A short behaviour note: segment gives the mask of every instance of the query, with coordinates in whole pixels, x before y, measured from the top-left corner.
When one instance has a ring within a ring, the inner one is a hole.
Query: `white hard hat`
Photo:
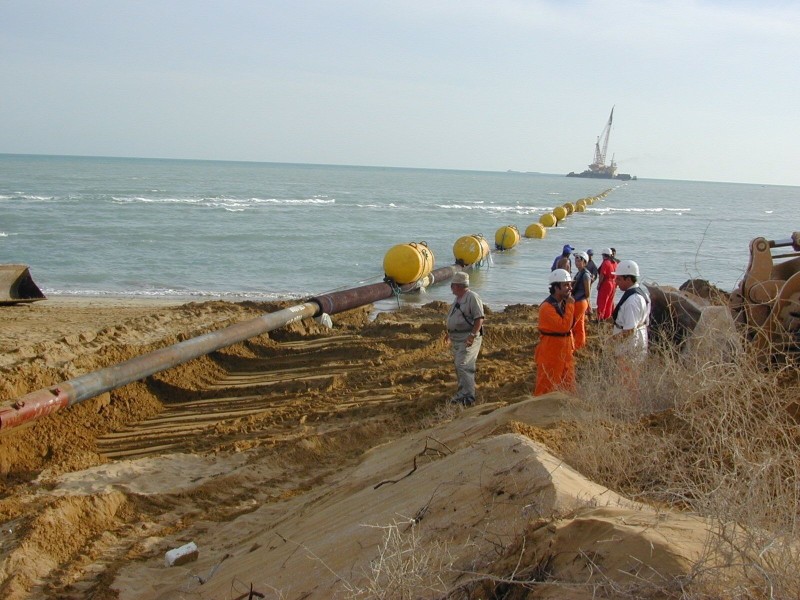
[[[550,274],[549,279],[549,283],[551,284],[555,283],[570,282],[572,281],[572,277],[571,277],[569,272],[564,269],[554,269]]]
[[[601,254],[604,255],[612,256],[613,255],[612,252],[610,248],[605,248],[601,250]]]
[[[468,273],[461,271],[454,273],[451,282],[453,284],[463,285],[468,287],[470,283]]]
[[[588,254],[584,252],[575,252],[573,255],[580,258],[585,262],[588,262],[589,258],[588,259]]]
[[[616,276],[625,276],[623,275],[639,277],[639,268],[638,264],[634,261],[630,260],[622,260],[617,266],[615,272]]]

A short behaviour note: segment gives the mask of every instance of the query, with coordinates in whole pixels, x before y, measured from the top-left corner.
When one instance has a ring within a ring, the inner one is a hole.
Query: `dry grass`
[[[800,398],[800,379],[795,361],[785,356],[766,365],[762,357],[732,331],[722,340],[716,330],[713,342],[677,350],[671,346],[654,347],[646,363],[637,368],[634,385],[623,386],[613,363],[597,361],[598,368],[583,369],[580,381],[581,410],[591,412],[575,436],[560,449],[564,459],[586,476],[640,500],[691,511],[718,524],[708,546],[706,559],[697,566],[697,589],[725,590],[719,597],[755,597],[778,598],[800,597],[800,575],[797,571],[800,498],[800,430],[797,419],[797,403]]]
[[[450,554],[446,544],[435,541],[422,545],[414,520],[403,523],[396,523],[379,527],[383,535],[375,557],[370,563],[367,571],[354,581],[345,583],[347,598],[354,599],[360,598],[402,600],[413,600],[423,598],[442,598],[448,593],[448,585],[444,577],[452,573],[454,560]]]

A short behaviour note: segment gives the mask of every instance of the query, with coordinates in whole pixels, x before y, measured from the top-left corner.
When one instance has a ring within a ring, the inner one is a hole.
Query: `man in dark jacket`
[[[586,253],[588,257],[588,260],[586,264],[586,270],[591,274],[592,284],[597,279],[598,273],[598,269],[597,265],[593,261],[593,254],[594,254],[592,249],[587,249]]]

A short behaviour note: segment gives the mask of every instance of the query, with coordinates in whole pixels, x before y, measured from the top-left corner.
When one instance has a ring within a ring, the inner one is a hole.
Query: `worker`
[[[572,278],[566,270],[556,269],[549,275],[549,296],[540,306],[539,311],[538,326],[540,337],[534,356],[536,367],[536,383],[534,393],[535,397],[558,389],[573,392],[575,388],[574,345],[572,331],[575,301],[571,294]]]
[[[610,248],[606,248],[601,251],[603,259],[598,271],[597,314],[598,321],[603,321],[611,318],[613,310],[613,303],[616,290],[616,284],[615,271],[617,266],[613,259],[612,251]]]
[[[475,381],[476,365],[483,338],[483,323],[485,318],[482,300],[477,294],[469,289],[469,275],[461,270],[452,277],[451,290],[455,298],[448,314],[446,323],[447,337],[452,349],[458,385],[457,393],[449,402],[470,407],[476,400],[476,386]]]
[[[559,268],[571,272],[571,255],[574,251],[574,248],[567,244],[562,247],[562,253],[555,258],[551,267],[551,272]]]
[[[641,363],[646,359],[648,348],[648,326],[651,307],[649,295],[645,289],[639,285],[638,280],[640,274],[638,264],[631,260],[623,260],[617,265],[616,274],[617,283],[623,294],[612,315],[614,325],[612,332],[613,351],[617,364],[617,373],[621,391],[630,395],[632,400],[639,399],[639,379],[638,375]]]
[[[615,355],[634,362],[642,362],[647,355],[648,345],[648,336],[647,327],[649,320],[651,303],[648,292],[637,282],[640,275],[638,263],[631,260],[622,260],[616,267],[616,282],[623,294],[612,314]]]
[[[587,271],[591,274],[592,284],[597,279],[598,275],[598,266],[594,263],[593,258],[594,253],[592,249],[587,249],[586,253],[588,257],[588,261],[586,267]]]
[[[589,258],[587,254],[583,252],[575,252],[574,256],[577,272],[574,276],[572,290],[572,295],[575,301],[573,332],[575,350],[579,350],[586,345],[586,332],[585,323],[587,318],[591,317],[592,312],[590,302],[592,277],[588,270],[587,265]]]

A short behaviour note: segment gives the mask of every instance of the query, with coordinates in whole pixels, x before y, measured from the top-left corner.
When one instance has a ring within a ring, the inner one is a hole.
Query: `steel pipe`
[[[399,292],[405,293],[419,288],[423,281],[396,287],[385,282],[318,296],[308,300],[304,303],[271,313],[178,343],[44,389],[37,390],[0,406],[0,432],[35,420],[64,408],[168,369],[220,349],[287,325],[293,322],[325,313],[335,314],[387,298]],[[450,279],[461,268],[454,266],[434,270],[423,283],[429,285]]]
[[[301,305],[294,306],[249,320],[166,347],[100,370],[72,379],[51,387],[32,392],[0,407],[0,430],[8,429],[50,414],[64,408],[186,362],[217,350],[284,326],[292,322],[313,316],[321,310],[316,302],[307,302]]]
[[[322,313],[335,314],[378,301],[389,298],[396,293],[406,293],[420,288],[420,282],[412,283],[397,287],[387,282],[382,282],[314,297],[310,300],[319,304]],[[433,271],[427,277],[426,285],[433,285],[449,279],[461,268],[455,266],[447,266]]]

